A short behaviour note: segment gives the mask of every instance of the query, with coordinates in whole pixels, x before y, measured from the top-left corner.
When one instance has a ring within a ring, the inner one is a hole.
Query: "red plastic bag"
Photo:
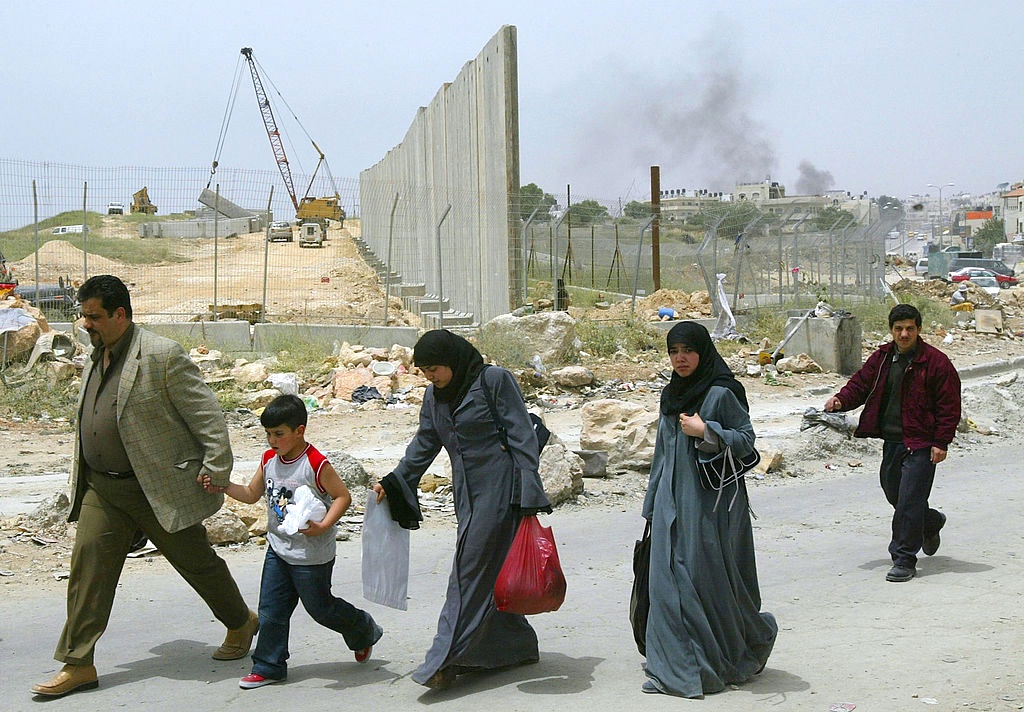
[[[558,610],[565,599],[566,581],[561,569],[555,541],[550,527],[542,527],[536,515],[522,518],[517,532],[495,584],[494,596],[497,609],[504,612],[528,615]]]

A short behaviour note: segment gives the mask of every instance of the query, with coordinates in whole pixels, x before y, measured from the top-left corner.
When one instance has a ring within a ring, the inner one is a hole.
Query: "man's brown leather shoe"
[[[60,697],[75,691],[93,689],[98,687],[97,673],[94,665],[81,665],[65,664],[59,672],[51,679],[44,683],[33,685],[32,690],[34,694],[52,697]]]
[[[238,628],[228,630],[224,641],[212,657],[218,660],[233,660],[241,658],[248,654],[254,637],[259,629],[259,620],[257,614],[250,610],[247,622]]]

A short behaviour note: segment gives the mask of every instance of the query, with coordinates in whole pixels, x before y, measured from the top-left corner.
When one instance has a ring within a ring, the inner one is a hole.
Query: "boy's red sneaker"
[[[255,673],[251,673],[243,677],[239,682],[239,687],[243,689],[253,689],[279,682],[283,679],[271,678],[267,678]]]

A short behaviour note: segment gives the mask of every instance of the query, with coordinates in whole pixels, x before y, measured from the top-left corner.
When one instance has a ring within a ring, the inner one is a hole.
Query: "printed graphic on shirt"
[[[275,486],[274,478],[267,478],[266,483],[266,494],[270,509],[276,514],[279,524],[283,523],[287,512],[287,506],[293,501],[294,491],[284,486],[280,487]]]

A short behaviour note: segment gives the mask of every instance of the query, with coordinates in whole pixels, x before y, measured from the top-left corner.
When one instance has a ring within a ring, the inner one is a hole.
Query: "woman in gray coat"
[[[387,496],[393,518],[408,528],[417,528],[421,517],[416,494],[419,480],[443,447],[451,459],[455,510],[458,524],[454,562],[434,641],[424,660],[412,677],[417,682],[431,688],[447,688],[458,674],[539,661],[537,636],[524,616],[496,611],[493,594],[495,582],[523,515],[552,511],[539,476],[537,439],[517,383],[508,370],[486,366],[479,351],[465,339],[443,329],[424,333],[414,348],[414,361],[431,383],[425,393],[416,434],[395,470],[373,487],[380,499]],[[483,389],[488,390],[507,435],[508,450],[504,450]]]
[[[751,453],[755,438],[743,388],[715,348],[706,328],[694,322],[680,322],[668,333],[667,342],[673,373],[661,396],[659,428],[643,515],[651,524],[650,605],[646,633],[646,679],[641,690],[693,698],[723,690],[726,685],[742,683],[764,668],[778,632],[773,615],[761,612],[747,492],[742,479],[721,493],[701,487],[697,467],[697,458],[709,459],[729,446],[737,459]]]

